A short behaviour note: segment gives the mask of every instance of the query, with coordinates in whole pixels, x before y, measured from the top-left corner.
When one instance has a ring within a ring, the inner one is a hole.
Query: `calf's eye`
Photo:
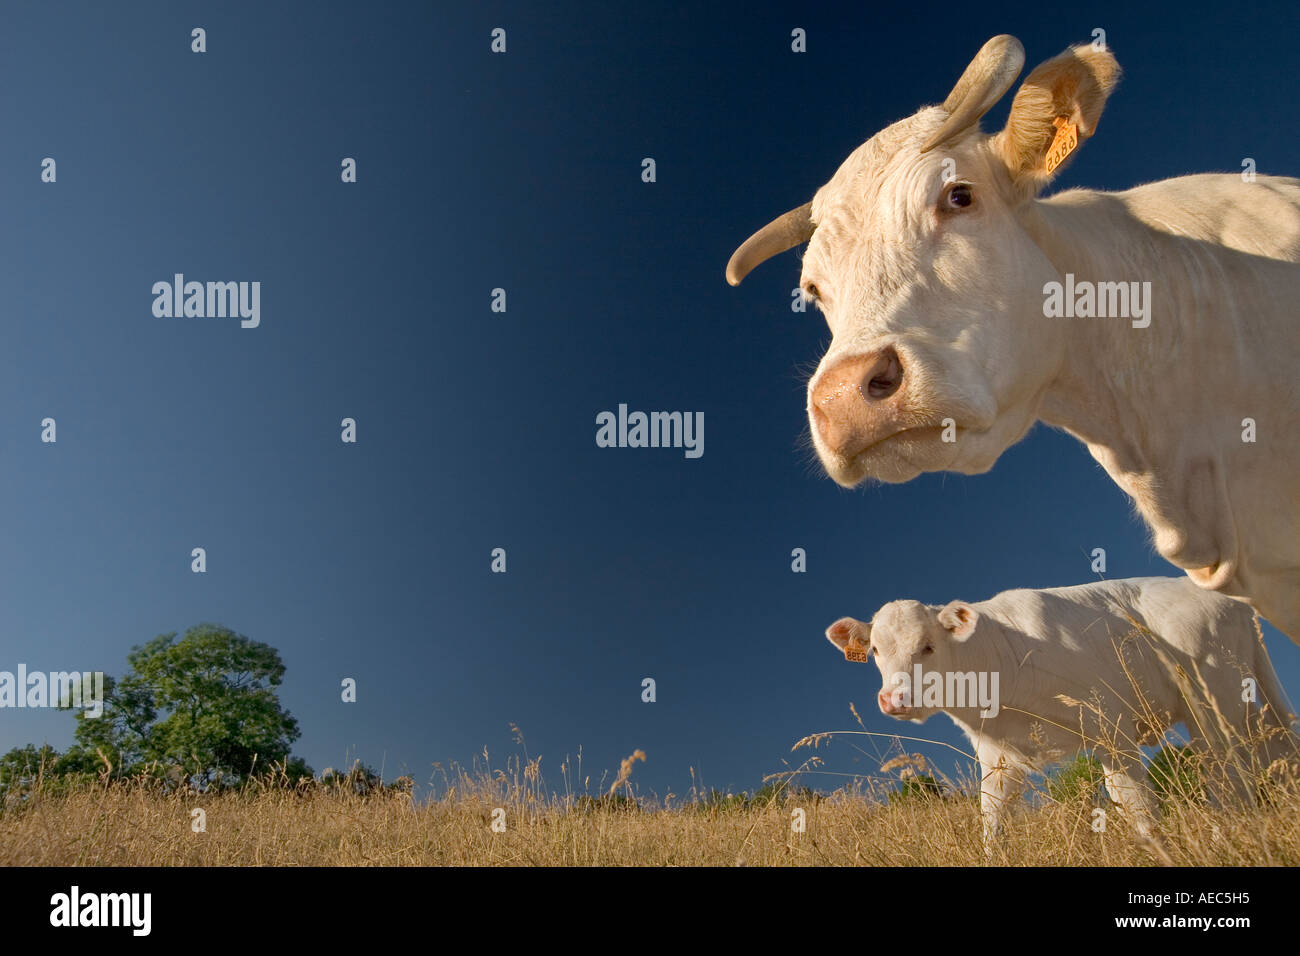
[[[923,655],[928,655],[933,653],[934,649],[933,645],[927,644],[922,650]]]
[[[818,286],[814,283],[809,282],[805,287],[805,292],[809,298],[815,300],[820,299],[821,295]]]

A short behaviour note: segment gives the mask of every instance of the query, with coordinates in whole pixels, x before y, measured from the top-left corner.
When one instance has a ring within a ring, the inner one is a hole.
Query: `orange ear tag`
[[[1046,162],[1046,170],[1049,174],[1059,167],[1079,145],[1077,127],[1064,117],[1056,117],[1053,122],[1057,129],[1055,137],[1047,153]]]
[[[868,661],[868,655],[867,648],[856,641],[851,639],[842,650],[847,661],[854,662],[864,663]]]

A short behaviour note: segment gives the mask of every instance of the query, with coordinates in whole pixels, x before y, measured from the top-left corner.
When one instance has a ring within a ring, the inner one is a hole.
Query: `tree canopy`
[[[128,671],[118,680],[105,675],[103,716],[92,718],[78,711],[74,746],[62,756],[51,748],[18,748],[0,760],[0,776],[44,763],[47,775],[96,772],[118,778],[145,772],[161,772],[205,786],[214,783],[234,783],[274,764],[284,764],[291,777],[312,774],[299,758],[290,758],[290,748],[300,735],[297,721],[280,704],[277,691],[286,670],[275,648],[211,623],[188,628],[182,638],[175,633],[162,635],[128,653]]]

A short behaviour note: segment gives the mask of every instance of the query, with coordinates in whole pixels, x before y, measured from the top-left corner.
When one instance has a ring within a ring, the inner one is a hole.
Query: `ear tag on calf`
[[[844,655],[847,661],[852,662],[866,663],[868,660],[868,655],[867,648],[855,640],[851,639],[843,648]]]
[[[1055,137],[1047,153],[1046,162],[1046,172],[1051,173],[1060,166],[1079,145],[1079,140],[1077,127],[1068,121],[1066,117],[1057,116],[1053,122],[1057,129]]]

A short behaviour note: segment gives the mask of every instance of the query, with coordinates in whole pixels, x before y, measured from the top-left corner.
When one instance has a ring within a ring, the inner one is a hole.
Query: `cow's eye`
[[[946,209],[965,209],[973,204],[973,193],[969,184],[957,183],[950,186],[945,194],[944,205]]]
[[[815,283],[810,282],[805,285],[804,290],[808,298],[815,301],[821,299],[821,294],[819,288]]]
[[[923,655],[928,655],[934,653],[934,647],[930,644],[926,644],[922,651]]]

